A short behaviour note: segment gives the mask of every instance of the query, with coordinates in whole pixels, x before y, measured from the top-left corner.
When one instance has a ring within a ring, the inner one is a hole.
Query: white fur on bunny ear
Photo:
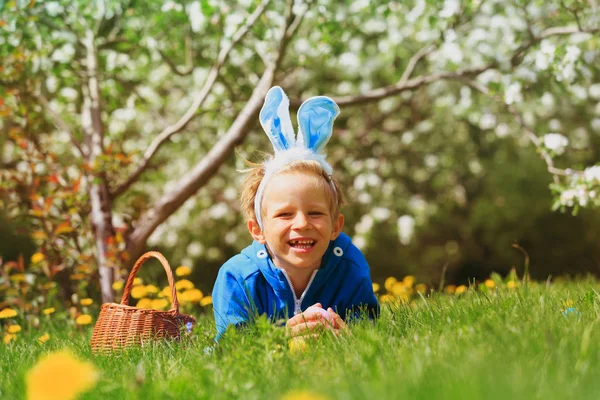
[[[289,111],[289,101],[284,91],[278,86],[274,86],[267,93],[264,104],[259,115],[259,119],[262,126],[273,146],[275,152],[282,151],[294,147],[296,142],[294,132],[291,121]]]
[[[303,147],[310,149],[317,153],[321,152],[331,137],[333,132],[333,122],[340,112],[339,108],[335,102],[330,98],[325,96],[318,96],[307,99],[300,107],[297,116],[299,126],[298,143],[302,143]]]

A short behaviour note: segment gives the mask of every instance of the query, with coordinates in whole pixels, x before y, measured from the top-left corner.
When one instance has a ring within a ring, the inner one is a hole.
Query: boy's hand
[[[342,330],[346,329],[346,325],[339,315],[330,308],[326,311],[322,308],[321,303],[317,303],[310,307],[303,313],[295,315],[287,321],[287,325],[290,330],[290,334],[294,337],[308,334],[315,330],[326,328],[331,329],[334,334],[339,334]]]
[[[346,324],[340,316],[330,307],[326,310],[332,315],[334,322],[333,327],[336,331],[333,332],[336,333],[341,333],[341,332],[346,330],[347,329],[347,325]]]

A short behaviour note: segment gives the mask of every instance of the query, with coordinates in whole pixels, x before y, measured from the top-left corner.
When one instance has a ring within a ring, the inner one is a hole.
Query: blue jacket
[[[217,339],[223,334],[229,325],[243,325],[255,316],[265,314],[273,320],[284,318],[288,319],[319,301],[326,310],[330,306],[344,319],[358,315],[360,311],[366,310],[371,319],[379,314],[379,305],[373,292],[369,266],[360,250],[352,244],[350,238],[342,233],[336,240],[331,242],[322,259],[321,266],[314,274],[302,296],[297,299],[285,272],[274,265],[264,245],[255,241],[240,253],[229,260],[221,267],[212,293],[217,332]]]

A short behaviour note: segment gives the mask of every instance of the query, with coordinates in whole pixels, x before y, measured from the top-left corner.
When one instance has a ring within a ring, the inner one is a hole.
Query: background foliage
[[[510,246],[516,242],[530,255],[532,275],[544,279],[549,275],[597,273],[600,257],[596,192],[600,174],[590,168],[599,160],[600,128],[599,12],[596,2],[572,1],[324,1],[290,4],[249,1],[101,1],[4,1],[0,23],[1,207],[2,218],[0,254],[10,261],[24,255],[20,268],[31,282],[59,282],[62,298],[99,296],[99,265],[114,271],[111,280],[121,281],[129,264],[136,232],[203,161],[211,163],[210,153],[234,128],[273,64],[272,83],[284,87],[295,109],[310,95],[324,94],[334,97],[342,109],[327,153],[348,199],[345,230],[367,255],[375,282],[391,275],[415,274],[419,280],[437,286],[444,271],[446,282],[461,282],[524,267],[523,254]],[[220,264],[251,242],[237,208],[237,188],[244,159],[259,160],[269,143],[253,117],[237,140],[237,156],[229,150],[204,182],[140,244],[163,252],[173,264],[193,266],[192,280],[205,292],[210,290]],[[161,136],[158,148],[134,183],[125,185]],[[304,16],[288,41],[282,40],[281,25],[290,27],[293,17]],[[238,42],[235,35],[261,6],[265,7]],[[94,187],[106,191],[104,207],[94,209]],[[101,210],[108,229],[99,236],[95,216]],[[142,271],[152,280],[164,279],[161,269]],[[96,83],[101,108],[94,109],[94,78]],[[190,118],[174,132],[167,134],[191,110]],[[33,253],[45,256],[40,262],[29,262]],[[215,84],[206,86],[217,65]],[[220,54],[234,43],[220,65]],[[202,105],[194,110],[192,104],[203,97]],[[86,279],[71,279],[81,273]]]

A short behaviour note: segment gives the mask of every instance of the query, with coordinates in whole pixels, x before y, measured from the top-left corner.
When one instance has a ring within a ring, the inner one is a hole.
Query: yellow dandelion
[[[47,333],[45,333],[45,334],[41,336],[37,339],[40,344],[42,344],[46,342],[50,339],[50,335]]]
[[[281,396],[281,400],[327,400],[327,397],[324,396],[313,392],[305,391],[292,391],[285,394],[282,398]]]
[[[148,298],[144,297],[139,300],[136,305],[137,308],[151,308],[152,300]]]
[[[26,281],[26,277],[25,274],[15,274],[10,276],[10,280],[14,282],[24,282]]]
[[[45,255],[42,253],[38,252],[34,254],[33,254],[30,259],[33,264],[39,263],[45,259]]]
[[[27,400],[34,400],[60,399],[69,400],[74,400],[82,393],[94,387],[98,379],[98,372],[95,366],[89,362],[80,360],[73,356],[71,352],[64,350],[52,353],[40,359],[37,363],[26,375]]]
[[[115,281],[112,285],[113,290],[118,291],[122,289],[124,285],[123,281]]]
[[[485,279],[484,285],[489,289],[494,289],[496,286],[495,282],[493,280],[489,279],[487,279],[486,281]]]
[[[48,315],[53,314],[55,312],[55,308],[51,307],[49,308],[47,308],[42,311],[44,313],[42,314]]]
[[[444,289],[444,292],[450,294],[454,294],[456,290],[456,285],[450,284],[451,285],[447,285]]]
[[[416,285],[415,289],[417,293],[423,294],[427,292],[427,285],[426,285],[422,283]]]
[[[0,311],[0,319],[3,319],[15,317],[17,316],[17,311],[13,310],[15,309],[7,308],[5,308]]]
[[[56,286],[55,282],[50,282],[46,283],[42,286],[45,290],[49,290],[55,287]]]
[[[142,278],[137,277],[135,278],[134,279],[133,283],[134,287],[136,285],[142,285],[143,283],[143,282]]]
[[[181,277],[187,276],[191,274],[192,271],[190,267],[186,266],[179,266],[176,270],[175,272],[176,276]]]
[[[377,283],[372,283],[373,292],[376,293],[380,290],[380,285]]]
[[[415,277],[411,275],[408,275],[404,277],[402,282],[403,282],[406,287],[412,287],[415,281]]]
[[[151,300],[150,308],[158,310],[164,310],[169,304],[169,303],[166,299],[162,298],[163,299],[155,299]]]
[[[14,334],[22,331],[22,329],[20,325],[10,325],[7,330],[9,334]]]
[[[92,298],[84,298],[80,300],[80,304],[83,306],[88,306],[92,304],[94,302]]]
[[[212,297],[210,296],[204,296],[200,301],[200,305],[204,307],[212,304]]]
[[[131,291],[131,296],[136,299],[140,299],[146,297],[147,295],[147,291],[145,286],[139,285],[138,286],[134,286]]]
[[[3,339],[4,344],[8,344],[12,341],[16,340],[17,338],[18,337],[14,334],[6,333]]]
[[[456,286],[455,294],[461,294],[465,292],[466,292],[467,288],[465,285],[461,285],[457,287]]]
[[[406,288],[402,281],[397,281],[392,285],[391,292],[392,294],[396,296],[401,296],[407,293],[407,286]]]
[[[88,325],[92,323],[92,318],[90,315],[86,314],[82,314],[78,316],[75,321],[77,325]]]
[[[507,282],[506,287],[510,289],[515,289],[517,287],[517,283],[516,282],[511,280],[512,281]]]
[[[295,353],[302,352],[306,351],[308,349],[308,345],[305,339],[301,337],[293,337],[289,342],[288,346],[291,353]]]
[[[386,278],[384,285],[385,289],[389,292],[393,291],[392,290],[393,285],[397,282],[397,280],[394,276]]]
[[[194,284],[190,281],[186,279],[184,279],[177,282],[176,283],[176,289],[179,290],[187,290],[192,289],[194,288]]]
[[[202,299],[203,295],[203,293],[198,289],[190,289],[192,290],[187,290],[182,293],[179,297],[181,299],[185,302],[198,302]]]
[[[147,293],[154,294],[158,293],[159,291],[159,289],[154,285],[150,284],[145,286]]]
[[[393,296],[392,296],[388,294],[384,294],[379,297],[379,302],[382,303],[389,303],[393,301]]]
[[[168,287],[165,287],[159,292],[158,297],[165,297],[172,301],[172,293],[171,288],[167,286]]]

